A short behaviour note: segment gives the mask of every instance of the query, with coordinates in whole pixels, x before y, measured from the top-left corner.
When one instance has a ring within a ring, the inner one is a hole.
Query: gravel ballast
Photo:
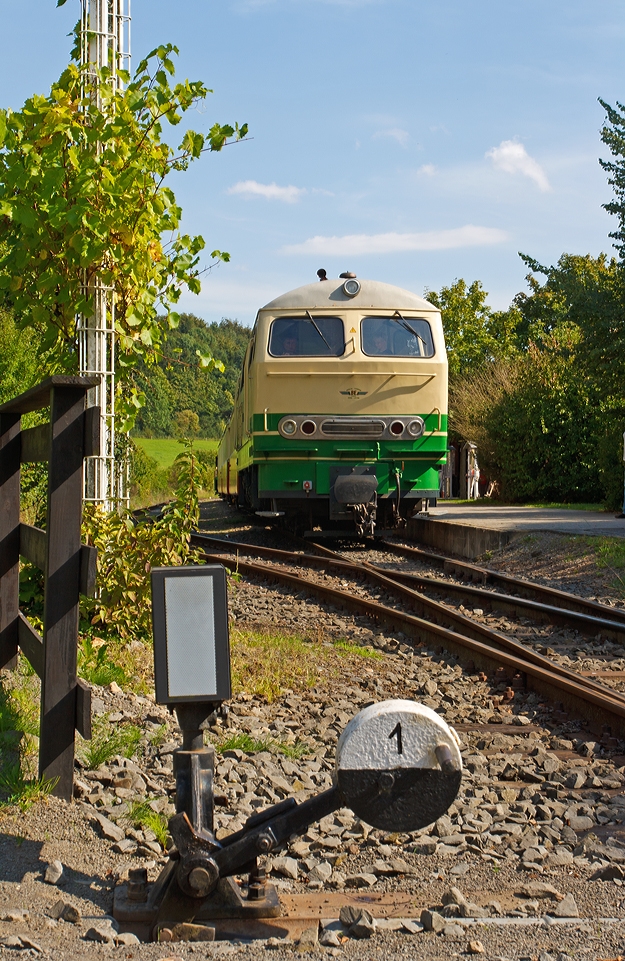
[[[409,895],[410,910],[397,919],[376,919],[374,910],[328,918],[296,942],[276,939],[253,943],[139,944],[119,932],[110,915],[114,885],[133,867],[146,866],[153,881],[167,858],[154,832],[131,825],[126,817],[133,802],[144,801],[166,817],[173,813],[172,751],[181,743],[175,719],[149,698],[111,688],[94,689],[95,714],[140,725],[144,736],[134,759],[116,757],[93,772],[77,767],[75,799],[71,805],[52,798],[23,813],[13,809],[0,820],[0,955],[66,959],[108,957],[167,959],[227,954],[280,959],[307,952],[356,959],[419,957],[435,959],[469,955],[514,961],[616,958],[625,951],[625,849],[625,744],[594,737],[530,692],[506,693],[507,681],[465,670],[446,651],[414,646],[408,637],[289,591],[238,578],[232,581],[229,600],[233,627],[242,630],[284,630],[306,637],[332,654],[336,640],[377,651],[380,658],[334,658],[312,688],[284,690],[273,702],[243,694],[233,698],[227,717],[216,721],[208,736],[215,743],[245,733],[268,747],[252,753],[235,748],[216,755],[216,831],[219,839],[240,828],[250,814],[292,795],[299,802],[331,786],[336,740],[351,717],[366,704],[392,697],[413,698],[437,710],[460,734],[465,771],[459,796],[446,815],[427,829],[411,834],[390,834],[371,829],[346,808],[333,813],[264,861],[270,878],[284,896],[317,892]],[[608,646],[585,660],[618,661],[619,653]],[[256,527],[248,537],[276,537]]]

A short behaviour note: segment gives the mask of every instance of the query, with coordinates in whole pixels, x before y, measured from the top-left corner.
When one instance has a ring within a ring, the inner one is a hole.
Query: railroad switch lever
[[[276,918],[282,911],[274,885],[267,883],[264,869],[258,865],[258,857],[275,851],[295,835],[303,834],[311,824],[342,807],[350,807],[364,822],[383,830],[407,832],[423,828],[443,815],[458,793],[462,775],[462,764],[457,734],[432,710],[413,701],[391,700],[365,708],[349,722],[338,742],[333,787],[299,804],[292,797],[250,816],[240,830],[218,841],[213,830],[213,748],[180,749],[174,753],[177,791],[176,814],[168,821],[173,844],[169,851],[169,860],[153,886],[133,876],[129,884],[117,886],[113,914],[123,928],[147,940],[175,939],[175,931],[192,922],[194,929],[199,925],[210,936],[234,937],[244,919]],[[247,883],[237,884],[232,876],[247,874]]]

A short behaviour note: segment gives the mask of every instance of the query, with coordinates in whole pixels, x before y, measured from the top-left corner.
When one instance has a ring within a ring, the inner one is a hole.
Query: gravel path
[[[267,869],[283,896],[307,892],[408,893],[411,907],[406,918],[379,923],[370,938],[356,938],[335,922],[306,935],[300,944],[275,942],[156,945],[124,944],[106,920],[115,883],[133,867],[145,865],[152,880],[167,859],[153,831],[135,828],[126,820],[133,803],[142,799],[167,817],[173,810],[172,752],[180,740],[174,718],[148,698],[122,692],[115,686],[95,690],[94,711],[119,727],[130,721],[140,725],[144,735],[134,760],[118,757],[95,771],[77,769],[75,802],[69,805],[52,798],[25,813],[9,812],[0,820],[0,953],[9,957],[174,959],[225,953],[280,959],[305,950],[362,960],[413,957],[433,959],[479,954],[486,958],[529,959],[618,958],[625,946],[625,795],[625,743],[595,740],[572,720],[565,721],[536,695],[517,691],[507,700],[505,680],[467,673],[445,652],[412,647],[403,634],[383,632],[367,619],[330,609],[303,594],[295,599],[286,589],[262,586],[244,578],[231,582],[230,607],[233,626],[260,631],[277,626],[330,648],[338,638],[377,650],[381,658],[334,659],[332,670],[308,690],[286,690],[273,702],[244,695],[234,698],[227,719],[216,722],[209,735],[216,742],[240,733],[265,743],[268,749],[249,754],[236,749],[217,754],[217,837],[238,829],[250,813],[291,795],[300,801],[331,785],[336,740],[349,719],[366,704],[397,696],[417,699],[439,711],[461,736],[465,771],[460,795],[445,817],[423,831],[408,835],[373,831],[345,808],[310,828],[306,835],[266,860]],[[269,544],[276,536],[258,527],[247,529],[222,505],[211,507],[210,525]],[[591,652],[557,654],[578,664],[619,660],[619,652],[599,643]],[[307,744],[305,756],[289,746]]]

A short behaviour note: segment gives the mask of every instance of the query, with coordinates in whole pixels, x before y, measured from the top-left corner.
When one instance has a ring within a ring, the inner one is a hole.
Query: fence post
[[[11,666],[17,654],[18,642],[19,589],[20,506],[21,418],[19,414],[5,413],[0,415],[0,668]]]
[[[46,532],[47,536],[44,611],[44,668],[42,683],[39,768],[40,777],[57,780],[54,793],[62,797],[72,796],[76,713],[76,679],[80,581],[82,490],[85,396],[84,387],[52,386],[50,393],[50,449]]]

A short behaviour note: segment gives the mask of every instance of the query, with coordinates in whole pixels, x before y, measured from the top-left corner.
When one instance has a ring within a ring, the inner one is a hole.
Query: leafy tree
[[[28,389],[38,381],[41,362],[40,350],[37,338],[32,330],[20,330],[12,311],[0,307],[0,403],[4,403]]]
[[[601,140],[609,148],[614,160],[610,161],[599,160],[600,165],[608,174],[608,182],[613,188],[616,199],[602,206],[618,219],[618,229],[608,235],[616,241],[615,246],[620,253],[621,263],[625,262],[625,106],[617,101],[615,109],[600,98],[600,103],[606,112],[607,120],[601,131]]]
[[[171,171],[182,171],[205,150],[219,151],[231,136],[239,140],[247,131],[247,126],[213,124],[207,136],[188,129],[176,150],[163,139],[164,124],[177,125],[188,110],[205,99],[210,91],[198,80],[173,84],[175,47],[169,44],[156,48],[140,64],[124,90],[113,89],[108,68],[101,70],[95,80],[74,60],[46,96],[32,96],[18,112],[0,109],[0,290],[11,299],[20,328],[36,331],[43,351],[50,351],[56,362],[71,371],[76,369],[76,315],[93,315],[95,277],[114,291],[120,366],[127,374],[139,359],[159,351],[168,330],[179,321],[173,309],[184,286],[196,293],[200,291],[202,237],[180,233],[181,210],[165,180]],[[128,416],[142,403],[135,393],[125,410]],[[228,260],[228,255],[214,249],[212,259]],[[199,359],[207,368],[213,361],[206,354]]]
[[[516,347],[516,327],[520,317],[514,308],[505,312],[492,312],[486,302],[488,295],[478,280],[469,285],[461,278],[448,287],[442,287],[440,292],[425,290],[425,298],[441,310],[448,356],[450,377],[474,371],[476,367],[495,358],[513,353]]]
[[[140,365],[141,388],[146,397],[146,405],[137,415],[136,428],[139,433],[151,436],[173,436],[176,432],[176,415],[182,411],[193,411],[199,419],[201,437],[219,437],[232,411],[239,376],[251,330],[236,321],[228,319],[208,325],[201,319],[191,314],[181,314],[178,328],[170,333],[166,347],[157,365]],[[208,371],[197,365],[197,354],[213,356],[223,369]]]

